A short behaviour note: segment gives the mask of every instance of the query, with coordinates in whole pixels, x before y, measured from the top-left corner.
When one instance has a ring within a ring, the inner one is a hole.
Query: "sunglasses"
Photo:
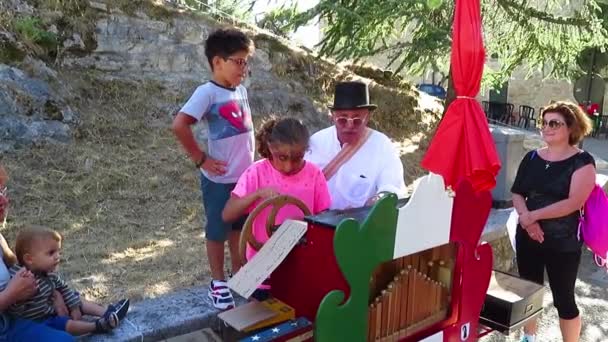
[[[544,120],[541,123],[541,129],[546,129],[544,128],[548,127],[552,130],[555,130],[567,124],[565,122],[553,119],[548,121]]]
[[[248,66],[248,62],[246,59],[242,58],[240,58],[228,57],[224,59],[232,62],[238,66],[242,68],[244,68]]]
[[[358,127],[362,125],[365,119],[356,117],[355,118],[341,117],[336,117],[335,120],[336,123],[341,126],[345,126],[349,123],[351,123],[353,127]]]

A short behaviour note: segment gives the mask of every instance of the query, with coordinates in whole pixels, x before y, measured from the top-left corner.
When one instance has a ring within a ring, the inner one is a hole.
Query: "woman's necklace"
[[[550,168],[553,162],[554,161],[551,161],[545,160],[545,170],[549,170],[547,169]],[[547,150],[547,158],[549,158],[549,154]],[[559,161],[559,158],[558,159]]]

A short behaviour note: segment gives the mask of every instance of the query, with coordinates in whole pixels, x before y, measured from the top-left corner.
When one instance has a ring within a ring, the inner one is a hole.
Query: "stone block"
[[[132,304],[128,314],[119,327],[110,333],[87,336],[79,340],[83,342],[99,342],[112,341],[116,342],[159,341],[189,333],[206,328],[213,328],[220,331],[223,324],[217,317],[218,312],[211,304],[207,297],[207,286],[202,286],[178,291],[156,298],[148,299]],[[236,297],[237,305],[244,303],[244,299]]]
[[[518,130],[508,128],[494,125],[490,125],[490,129],[501,161],[501,169],[496,178],[497,183],[492,192],[495,207],[503,208],[511,206],[511,194],[510,189],[516,176],[517,170],[521,160],[525,154],[524,144],[525,134]]]
[[[514,208],[508,208],[506,209],[492,209],[481,237],[481,240],[490,244],[492,248],[494,257],[493,264],[493,269],[499,270],[505,272],[512,272],[514,269],[514,258],[515,256],[506,227],[509,218]]]

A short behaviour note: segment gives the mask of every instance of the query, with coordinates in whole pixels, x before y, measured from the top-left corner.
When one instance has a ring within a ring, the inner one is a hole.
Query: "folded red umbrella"
[[[482,191],[494,189],[496,182],[495,178],[499,171],[501,166],[494,142],[490,133],[487,120],[479,103],[475,98],[479,91],[485,57],[481,27],[480,7],[479,0],[457,0],[455,9],[451,59],[451,73],[455,90],[457,97],[449,106],[439,126],[421,163],[423,167],[431,172],[442,175],[447,186],[454,187],[460,179],[465,178],[471,182],[475,191]]]

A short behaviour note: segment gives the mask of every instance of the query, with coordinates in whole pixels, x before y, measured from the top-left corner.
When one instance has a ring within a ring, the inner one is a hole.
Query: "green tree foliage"
[[[321,0],[315,7],[298,15],[294,20],[294,28],[318,19],[324,25],[324,39],[319,43],[320,53],[325,56],[330,56],[340,61],[347,60],[357,61],[368,57],[382,55],[388,62],[383,66],[398,72],[405,72],[411,75],[421,74],[425,69],[448,73],[454,0]],[[497,70],[488,70],[485,74],[485,81],[497,85],[509,77],[518,66],[524,66],[528,72],[541,71],[546,77],[571,78],[583,71],[576,64],[577,56],[588,47],[602,47],[608,45],[608,35],[601,7],[595,0],[581,0],[577,2],[569,0],[482,0],[483,30],[487,55],[495,58],[500,66]]]
[[[279,36],[288,37],[293,29],[293,24],[299,13],[297,7],[297,3],[293,3],[286,6],[284,5],[278,8],[276,8],[266,13],[256,24],[259,27],[270,31]]]

